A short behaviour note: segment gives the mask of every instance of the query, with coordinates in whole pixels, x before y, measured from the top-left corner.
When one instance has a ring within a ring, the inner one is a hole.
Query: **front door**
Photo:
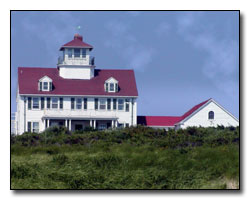
[[[75,126],[75,130],[83,130],[83,125],[81,124],[76,124]]]

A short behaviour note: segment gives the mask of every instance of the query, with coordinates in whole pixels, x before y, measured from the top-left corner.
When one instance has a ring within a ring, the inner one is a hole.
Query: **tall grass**
[[[105,132],[94,131],[77,134],[71,133],[58,134],[56,135],[51,134],[47,144],[43,143],[43,134],[39,135],[35,146],[31,139],[37,135],[29,134],[12,139],[11,154],[11,188],[14,189],[197,189],[201,188],[224,189],[228,188],[228,181],[231,180],[238,182],[239,176],[239,147],[237,142],[239,137],[238,129],[234,130],[226,129],[197,129],[174,132],[168,132],[160,130],[148,129],[144,127],[139,127],[115,131],[103,131]],[[60,135],[63,139],[55,144],[49,143]],[[76,144],[67,141],[77,140]],[[24,144],[22,138],[26,138]]]

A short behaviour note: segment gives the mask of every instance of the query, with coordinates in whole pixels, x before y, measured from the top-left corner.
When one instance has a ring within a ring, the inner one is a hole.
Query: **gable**
[[[189,116],[184,119],[180,122],[180,124],[184,124],[190,126],[195,126],[199,125],[204,126],[214,126],[218,125],[229,126],[238,126],[238,119],[236,118],[224,108],[216,102],[214,100],[210,100]],[[214,113],[214,119],[212,120],[211,121],[208,117],[208,113],[211,111],[215,112]]]
[[[104,82],[106,83],[118,83],[118,82],[115,78],[111,77]]]
[[[40,79],[38,80],[41,82],[52,82],[52,79],[47,76],[44,76]]]

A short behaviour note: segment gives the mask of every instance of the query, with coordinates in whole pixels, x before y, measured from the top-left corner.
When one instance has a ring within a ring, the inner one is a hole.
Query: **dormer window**
[[[52,91],[52,79],[51,79],[47,76],[45,76],[39,80],[39,90],[42,91]]]
[[[110,78],[109,79],[105,81],[105,85],[104,85],[106,93],[107,92],[118,92],[118,81],[112,77]]]

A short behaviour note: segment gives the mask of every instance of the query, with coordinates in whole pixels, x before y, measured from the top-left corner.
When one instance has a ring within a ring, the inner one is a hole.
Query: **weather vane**
[[[79,24],[77,27],[77,31],[80,32],[81,26]]]

